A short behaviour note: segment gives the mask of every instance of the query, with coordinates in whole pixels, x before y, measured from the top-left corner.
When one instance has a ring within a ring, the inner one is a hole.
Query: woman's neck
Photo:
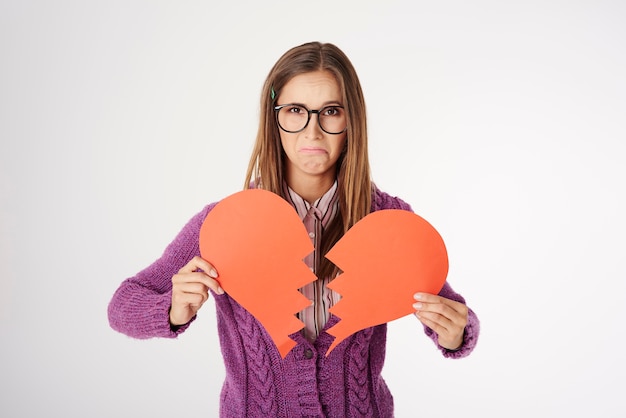
[[[311,204],[324,195],[332,186],[334,184],[335,178],[327,176],[312,176],[310,177],[294,179],[287,179],[287,183],[290,188],[305,200]]]

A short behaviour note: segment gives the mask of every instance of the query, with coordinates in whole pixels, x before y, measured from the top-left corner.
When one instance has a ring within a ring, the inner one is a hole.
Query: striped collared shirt
[[[303,260],[315,274],[322,255],[319,250],[321,246],[321,239],[324,229],[334,217],[338,215],[339,207],[337,180],[332,187],[321,197],[312,204],[305,200],[285,184],[285,188],[287,199],[294,207],[305,226],[315,250]],[[299,290],[311,301],[312,305],[299,312],[298,316],[304,323],[304,335],[311,343],[315,340],[325,325],[330,315],[329,308],[339,301],[340,295],[326,287],[331,278],[327,277],[312,282]]]

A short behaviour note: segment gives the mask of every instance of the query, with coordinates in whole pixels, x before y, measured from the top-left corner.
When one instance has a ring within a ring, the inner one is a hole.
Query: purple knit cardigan
[[[215,299],[219,335],[226,373],[220,400],[220,416],[229,418],[254,417],[323,417],[334,418],[357,417],[393,417],[393,399],[381,375],[385,356],[387,324],[371,327],[356,333],[344,340],[327,356],[324,355],[334,338],[325,331],[339,321],[333,315],[315,342],[311,343],[298,332],[290,336],[298,343],[283,360],[270,337],[259,322],[227,294],[221,295],[211,294]],[[107,307],[111,328],[134,338],[175,337],[186,330],[189,323],[173,331],[169,324],[169,309],[171,301],[171,277],[193,257],[199,254],[198,240],[200,227],[207,214],[216,203],[207,206],[190,220],[158,260],[135,276],[123,281]],[[460,358],[468,355],[475,347],[479,333],[479,322],[474,312],[470,310],[463,343],[459,350],[451,351],[437,345],[437,334],[425,326],[424,331],[435,343],[445,357]],[[372,210],[397,209],[411,210],[409,204],[376,189],[373,197]],[[464,299],[446,283],[439,294],[445,297],[465,303]]]

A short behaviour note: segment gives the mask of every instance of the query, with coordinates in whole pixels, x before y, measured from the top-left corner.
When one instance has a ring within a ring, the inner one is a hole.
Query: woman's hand
[[[185,324],[193,317],[208,298],[208,288],[219,294],[225,293],[217,281],[218,274],[212,265],[200,257],[196,256],[191,260],[172,277],[172,300],[169,318],[171,325],[177,326]]]
[[[466,305],[440,296],[426,293],[418,293],[414,295],[416,302],[413,306],[416,310],[415,316],[425,325],[437,333],[439,345],[450,350],[456,350],[462,346],[464,334],[464,330],[468,320],[468,309]]]

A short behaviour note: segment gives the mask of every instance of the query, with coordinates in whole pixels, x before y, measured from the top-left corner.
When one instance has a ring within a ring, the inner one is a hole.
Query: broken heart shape
[[[261,323],[275,343],[283,359],[296,344],[289,336],[303,328],[305,324],[294,315],[310,305],[310,301],[299,292],[300,288],[317,279],[302,260],[314,249],[303,224],[290,204],[274,193],[258,189],[251,189],[236,193],[220,201],[206,217],[200,231],[199,243],[201,256],[217,268],[221,287]],[[438,293],[445,282],[448,270],[448,260],[445,245],[439,233],[424,219],[409,211],[388,209],[370,213],[351,228],[325,256],[344,271],[327,286],[343,296],[329,311],[341,320],[327,330],[335,338],[326,355],[348,336],[360,330],[394,320],[413,312],[413,294],[417,292]]]
[[[401,210],[388,209],[371,213],[357,222],[331,249],[325,256],[344,272],[326,286],[342,295],[342,299],[330,308],[330,312],[341,320],[326,332],[336,337],[327,351],[327,355],[343,340],[356,331],[391,321],[415,312],[412,306],[415,301],[413,295],[417,292],[437,294],[444,285],[448,270],[448,258],[444,243],[438,232],[425,220],[412,212]]]
[[[302,260],[314,249],[305,227],[289,203],[274,193],[258,189],[251,189],[236,193],[219,202],[207,215],[200,229],[199,242],[201,256],[217,269],[221,287],[262,324],[273,340],[283,358],[297,344],[287,336],[302,329],[305,324],[293,315],[312,304],[298,289],[317,278]]]

